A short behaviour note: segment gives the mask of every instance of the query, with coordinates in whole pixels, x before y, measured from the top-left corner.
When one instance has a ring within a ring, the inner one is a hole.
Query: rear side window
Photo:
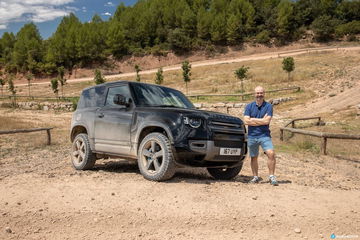
[[[78,104],[78,108],[85,108],[96,107],[100,107],[104,105],[105,95],[105,86],[100,86],[102,87],[98,87],[87,89],[83,91]]]

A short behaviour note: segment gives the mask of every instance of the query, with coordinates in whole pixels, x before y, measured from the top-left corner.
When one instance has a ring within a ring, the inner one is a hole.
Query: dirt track
[[[163,183],[149,182],[141,176],[135,163],[111,160],[97,162],[96,170],[83,172],[75,171],[71,166],[69,155],[70,144],[67,137],[71,113],[51,113],[31,111],[12,111],[0,109],[0,115],[22,120],[25,115],[30,126],[34,123],[41,125],[51,124],[56,126],[53,136],[54,144],[47,147],[44,135],[37,133],[26,135],[7,135],[0,138],[1,149],[0,158],[0,239],[217,239],[329,239],[332,233],[339,235],[360,235],[360,161],[346,160],[301,153],[291,154],[279,153],[277,173],[281,186],[273,187],[266,182],[266,165],[264,155],[260,159],[260,174],[265,180],[257,185],[246,184],[251,176],[248,158],[240,175],[233,181],[213,181],[203,169],[181,169],[172,180]],[[8,226],[13,233],[5,232]],[[295,232],[296,227],[300,229],[300,233]]]
[[[338,47],[326,47],[306,48],[294,50],[281,51],[264,53],[258,54],[253,54],[248,56],[244,56],[240,57],[221,60],[215,59],[202,61],[192,62],[191,64],[193,68],[196,67],[232,63],[260,60],[282,57],[289,56],[294,56],[302,54],[319,52],[328,51],[352,51],[359,50],[360,47]],[[128,73],[117,74],[104,76],[107,79],[117,79],[117,78],[134,76],[137,74],[134,72],[130,72]],[[84,78],[70,79],[66,81],[68,83],[83,82],[88,81],[92,81],[94,77],[86,77]],[[177,65],[164,67],[163,72],[177,70],[181,69],[181,65]],[[141,75],[147,74],[151,74],[155,73],[159,70],[157,68],[155,69],[145,70],[140,72]],[[47,80],[43,82],[32,83],[32,85],[36,85],[49,84]],[[28,85],[25,80],[22,81],[25,83],[17,84],[15,85],[19,86],[26,86]]]

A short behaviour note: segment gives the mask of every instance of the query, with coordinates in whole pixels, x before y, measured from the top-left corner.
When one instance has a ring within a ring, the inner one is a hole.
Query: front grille
[[[214,120],[209,122],[209,127],[210,127],[212,132],[217,133],[226,133],[242,135],[244,134],[244,129],[241,124],[226,122],[218,121],[214,121]]]

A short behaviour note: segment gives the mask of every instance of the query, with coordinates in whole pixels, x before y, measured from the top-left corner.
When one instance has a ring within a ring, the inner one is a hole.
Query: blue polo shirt
[[[248,116],[251,118],[263,118],[266,114],[269,116],[273,116],[273,108],[271,104],[267,102],[264,101],[262,105],[258,107],[255,101],[250,103],[246,106],[244,113],[244,116]],[[251,137],[257,138],[262,137],[271,137],[270,132],[269,125],[264,125],[262,126],[248,126],[248,136]]]

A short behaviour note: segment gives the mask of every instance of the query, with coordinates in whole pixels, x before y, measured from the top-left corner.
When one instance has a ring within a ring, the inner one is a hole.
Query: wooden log
[[[14,130],[0,131],[0,135],[5,134],[23,133],[33,132],[40,131],[50,130],[54,128],[34,128],[32,129],[22,129]]]

